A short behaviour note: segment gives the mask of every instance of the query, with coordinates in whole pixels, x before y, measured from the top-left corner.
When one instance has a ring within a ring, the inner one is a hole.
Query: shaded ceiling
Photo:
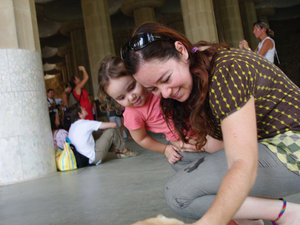
[[[64,62],[64,57],[59,56],[59,49],[63,46],[70,46],[70,38],[61,33],[61,28],[65,23],[69,21],[82,20],[81,1],[79,0],[35,0],[37,12],[40,41],[45,72],[50,73],[50,72],[57,73],[57,69],[55,65]],[[267,18],[270,20],[285,20],[289,19],[300,18],[300,0],[257,0],[256,8],[259,10],[271,8],[275,9],[275,14]],[[133,24],[133,19],[122,14],[120,10],[123,0],[108,0],[109,9],[109,13],[111,16],[111,22],[113,29],[117,29],[126,27],[130,28]],[[180,0],[166,0],[164,6],[156,11],[161,14],[181,13],[180,4]]]

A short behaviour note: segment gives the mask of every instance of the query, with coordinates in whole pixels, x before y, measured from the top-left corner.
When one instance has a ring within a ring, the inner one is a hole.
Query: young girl
[[[170,122],[170,128],[166,123],[161,113],[160,106],[160,98],[146,91],[126,70],[122,60],[118,57],[106,57],[102,62],[98,73],[99,85],[99,100],[106,106],[111,98],[115,100],[119,104],[125,108],[124,117],[124,124],[129,131],[132,137],[138,144],[147,149],[164,154],[165,154],[168,159],[169,163],[173,164],[179,161],[182,157],[179,151],[195,151],[195,147],[191,139],[189,144],[182,142]],[[156,133],[164,133],[167,140],[171,142],[171,144],[164,144],[155,140],[147,134],[146,130]],[[216,140],[213,143],[212,138],[209,144],[204,147],[203,151],[209,151],[221,149],[223,145],[222,142]]]
[[[175,212],[185,217],[196,219],[195,225],[225,225],[232,218],[239,219],[238,224],[255,224],[254,219],[272,220],[273,224],[288,225],[298,225],[300,220],[300,205],[283,200],[284,196],[299,193],[300,179],[300,141],[300,88],[293,83],[278,67],[259,56],[248,51],[226,48],[217,44],[210,44],[201,50],[191,44],[186,37],[176,31],[157,23],[144,23],[135,30],[132,37],[122,49],[122,57],[129,73],[148,90],[152,91],[155,95],[162,96],[162,112],[173,121],[178,132],[185,132],[183,121],[189,120],[188,128],[198,133],[196,147],[203,146],[206,135],[210,134],[219,139],[224,141],[224,149],[216,152],[195,158],[195,161],[178,172],[167,182],[165,189],[165,196],[168,204]]]
[[[89,163],[92,164],[99,165],[103,160],[106,156],[108,151],[113,148],[113,150],[116,154],[118,158],[123,158],[136,155],[136,152],[131,151],[125,147],[124,141],[120,134],[116,128],[117,124],[113,122],[103,122],[91,120],[86,120],[87,113],[84,107],[80,106],[79,104],[75,104],[68,109],[68,115],[70,118],[71,125],[68,136],[71,142],[75,147],[77,151],[89,159]],[[100,130],[102,131],[101,135],[94,133]]]

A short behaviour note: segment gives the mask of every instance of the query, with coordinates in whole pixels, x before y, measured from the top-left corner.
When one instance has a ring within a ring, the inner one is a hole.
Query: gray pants
[[[187,218],[198,219],[202,217],[214,200],[219,187],[228,168],[224,150],[221,150],[213,154],[203,153],[193,153],[193,155],[188,155],[191,153],[181,153],[183,157],[183,162],[178,165],[174,165],[174,169],[178,171],[167,183],[165,187],[165,196],[167,203],[175,213]],[[278,198],[300,192],[300,177],[286,168],[284,164],[279,161],[275,154],[270,151],[265,145],[258,144],[259,152],[258,172],[255,184],[251,190],[249,195],[251,196],[271,198]],[[191,156],[195,157],[193,161],[187,165],[184,165],[185,162],[189,162],[191,160]],[[184,160],[185,156],[187,156],[188,160]]]
[[[125,144],[124,140],[120,133],[120,131],[116,128],[110,128],[101,131],[97,131],[97,132],[93,134],[95,141],[95,159],[93,163],[97,163],[99,160],[103,160],[106,156],[108,152],[111,148],[113,145],[118,151],[123,151]]]

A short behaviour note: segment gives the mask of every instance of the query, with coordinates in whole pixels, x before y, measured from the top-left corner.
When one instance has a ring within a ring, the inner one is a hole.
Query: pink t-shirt
[[[160,105],[160,98],[150,93],[145,104],[140,107],[125,107],[125,110],[123,114],[124,118],[124,123],[125,127],[129,130],[135,130],[145,126],[145,129],[154,133],[161,133],[165,134],[167,141],[175,141],[179,140],[179,136],[176,134],[175,130],[171,131],[168,126],[162,115]],[[173,124],[171,128],[172,130]]]

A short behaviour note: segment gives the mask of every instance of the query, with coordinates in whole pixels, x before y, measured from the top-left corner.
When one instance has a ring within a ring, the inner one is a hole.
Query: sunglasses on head
[[[135,35],[120,49],[120,55],[122,60],[124,60],[127,56],[129,51],[132,50],[137,51],[142,49],[146,47],[150,44],[156,41],[165,40],[167,40],[167,38],[161,36],[161,35],[149,33],[139,33]]]

